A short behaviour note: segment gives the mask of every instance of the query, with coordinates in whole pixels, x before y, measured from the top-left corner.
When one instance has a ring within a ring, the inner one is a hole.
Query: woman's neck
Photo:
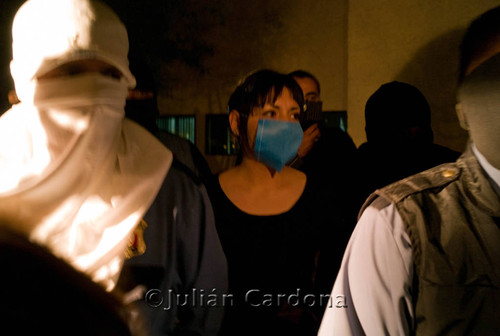
[[[244,157],[239,165],[235,167],[236,171],[235,172],[252,185],[275,184],[279,184],[282,180],[288,167],[285,167],[279,172],[252,158]]]
[[[245,157],[239,165],[223,173],[219,177],[219,182],[223,191],[229,199],[241,210],[249,214],[258,215],[272,215],[282,213],[289,210],[299,199],[305,187],[306,182],[306,178],[303,173],[291,168],[285,166],[281,172],[276,172],[271,170],[265,165],[251,158]]]

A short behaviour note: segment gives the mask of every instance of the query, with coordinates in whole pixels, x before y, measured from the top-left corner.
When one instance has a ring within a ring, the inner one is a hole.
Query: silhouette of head
[[[432,143],[433,137],[431,126],[431,113],[429,105],[423,94],[415,87],[409,84],[401,82],[394,81],[383,85],[368,99],[365,107],[366,135],[369,143],[380,144],[388,146],[411,145],[425,144]]]

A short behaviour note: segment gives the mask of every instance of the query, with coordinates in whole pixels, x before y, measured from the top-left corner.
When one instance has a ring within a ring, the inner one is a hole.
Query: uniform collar
[[[486,173],[491,181],[495,184],[497,188],[495,188],[497,191],[500,190],[500,170],[491,165],[487,160],[479,151],[473,142],[471,145],[474,156],[476,157],[480,165]]]

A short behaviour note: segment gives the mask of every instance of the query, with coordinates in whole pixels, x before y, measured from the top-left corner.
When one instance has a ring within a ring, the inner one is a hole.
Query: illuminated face
[[[302,90],[304,97],[306,101],[316,102],[320,101],[320,93],[315,81],[311,78],[307,77],[302,78],[294,77],[295,81],[298,83]]]
[[[93,59],[84,59],[66,63],[38,77],[37,79],[41,80],[62,77],[69,77],[81,74],[88,73],[99,73],[102,75],[116,79],[121,79],[122,75],[120,71],[113,66],[105,62],[99,60]]]
[[[500,116],[499,112],[500,102],[500,52],[500,39],[499,39],[484,52],[477,54],[467,67],[466,75],[459,88],[458,97],[457,111],[464,128],[468,130],[470,139],[489,163],[500,170],[500,154],[498,150],[500,143]]]
[[[298,122],[300,113],[300,108],[298,104],[294,99],[291,92],[286,88],[284,88],[281,95],[277,98],[275,102],[267,102],[263,108],[255,108],[249,116],[247,126],[247,133],[249,136],[250,149],[254,147],[256,133],[257,131],[259,119],[265,118],[286,121]]]

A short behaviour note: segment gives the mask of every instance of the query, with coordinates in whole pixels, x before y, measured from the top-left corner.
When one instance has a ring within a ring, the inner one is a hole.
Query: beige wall
[[[349,3],[348,18],[348,53],[347,100],[349,123],[348,131],[358,146],[365,141],[364,124],[364,105],[371,94],[383,83],[395,80],[404,81],[417,86],[428,99],[433,112],[432,119],[436,142],[462,152],[466,141],[466,133],[460,129],[454,110],[454,96],[458,62],[458,47],[464,31],[472,19],[484,11],[498,5],[498,1],[488,0],[403,0],[353,0]]]
[[[303,0],[273,0],[243,0],[239,1],[227,1],[222,9],[226,18],[224,24],[214,29],[209,40],[215,47],[213,56],[206,61],[207,72],[202,75],[182,65],[169,65],[165,75],[177,83],[170,93],[171,98],[160,97],[159,102],[162,111],[167,111],[171,114],[196,114],[197,130],[197,145],[204,152],[205,141],[204,137],[205,123],[204,114],[209,113],[224,113],[229,96],[240,78],[257,69],[270,68],[283,72],[288,72],[301,68],[316,74],[322,85],[322,95],[325,109],[345,110],[347,106],[347,40],[347,0],[321,0],[317,1]],[[215,173],[231,165],[235,158],[220,157],[206,157]]]

